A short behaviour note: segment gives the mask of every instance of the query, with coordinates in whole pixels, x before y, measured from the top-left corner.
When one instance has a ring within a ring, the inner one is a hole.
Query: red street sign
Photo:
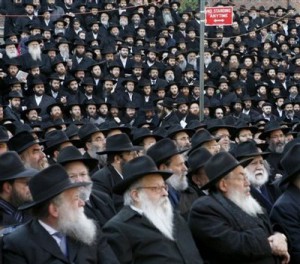
[[[205,25],[208,26],[223,26],[232,25],[233,21],[233,7],[229,7],[225,6],[227,7],[206,7],[205,10]]]

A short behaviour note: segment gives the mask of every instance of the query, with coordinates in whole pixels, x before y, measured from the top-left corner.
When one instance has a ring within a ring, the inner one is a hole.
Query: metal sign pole
[[[200,96],[199,100],[199,104],[200,112],[199,117],[200,121],[203,121],[204,119],[204,71],[204,45],[205,25],[205,2],[204,0],[200,0],[200,20],[199,49],[200,62],[199,75]]]

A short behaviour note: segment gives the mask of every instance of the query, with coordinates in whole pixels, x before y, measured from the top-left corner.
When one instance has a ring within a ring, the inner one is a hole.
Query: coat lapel
[[[33,232],[33,238],[39,246],[62,261],[66,263],[68,263],[67,259],[66,258],[61,251],[55,240],[50,235],[36,220],[33,220],[31,224]]]

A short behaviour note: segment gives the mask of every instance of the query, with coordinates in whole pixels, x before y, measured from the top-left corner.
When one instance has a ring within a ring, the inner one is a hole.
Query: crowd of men
[[[264,6],[247,8],[243,5],[235,6],[233,26],[205,28],[204,75],[199,74],[199,42],[200,8],[181,10],[181,1],[103,0],[11,0],[1,2],[0,11],[5,17],[4,42],[0,51],[0,245],[0,261],[6,264],[29,263],[103,263],[107,264],[152,263],[218,264],[223,263],[300,263],[299,203],[300,199],[300,142],[298,137],[300,113],[300,16],[294,8],[272,7],[267,10]],[[204,120],[199,120],[201,91],[198,78],[204,78]]]

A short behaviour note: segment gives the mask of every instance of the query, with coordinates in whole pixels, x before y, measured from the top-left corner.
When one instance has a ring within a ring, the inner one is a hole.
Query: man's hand
[[[289,262],[290,258],[288,251],[287,239],[285,235],[281,233],[275,233],[275,234],[269,237],[268,240],[270,244],[270,246],[274,255],[279,256],[283,258],[282,263],[283,264],[285,264]]]

